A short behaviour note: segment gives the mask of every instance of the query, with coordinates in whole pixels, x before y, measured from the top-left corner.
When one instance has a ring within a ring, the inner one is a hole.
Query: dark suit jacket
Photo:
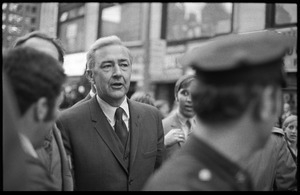
[[[82,99],[74,104],[73,106],[76,106],[86,101],[91,99],[92,98],[89,92],[84,99]]]
[[[26,154],[26,168],[28,173],[28,177],[26,181],[25,180],[26,188],[21,190],[28,191],[56,191],[61,190],[57,188],[57,187],[54,183],[53,179],[47,170],[44,164],[37,158],[35,158],[28,154]]]
[[[132,190],[141,190],[148,177],[161,165],[164,148],[164,136],[161,116],[156,108],[145,104],[128,100],[130,116],[129,126],[130,126],[130,158],[129,168],[128,170],[123,160],[123,155],[118,148],[117,136],[110,125],[99,105],[95,96],[91,99],[79,105],[63,111],[57,122],[57,126],[61,130],[64,143],[67,153],[71,154],[74,170],[75,190],[117,190],[121,191]]]
[[[37,150],[37,155],[38,153],[39,158],[47,168],[48,171],[51,175],[57,188],[61,191],[73,191],[74,186],[73,185],[73,180],[71,170],[70,161],[69,163],[70,158],[66,154],[62,139],[61,134],[59,130],[56,125],[55,123],[52,128],[53,134],[53,138],[51,143],[52,147],[52,151],[51,155],[46,151],[44,147]],[[58,167],[58,163],[60,164]],[[53,148],[56,147],[56,149]]]

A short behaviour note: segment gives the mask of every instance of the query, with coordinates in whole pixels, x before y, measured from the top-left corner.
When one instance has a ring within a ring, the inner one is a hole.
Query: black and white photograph
[[[297,71],[297,32],[298,5],[296,1],[280,2],[81,2],[10,2],[2,2],[2,74],[3,120],[2,137],[3,191],[298,191],[298,184]]]

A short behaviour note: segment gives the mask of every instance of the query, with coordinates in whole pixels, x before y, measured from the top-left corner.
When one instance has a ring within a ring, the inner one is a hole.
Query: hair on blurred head
[[[59,56],[59,60],[63,65],[64,61],[64,50],[62,45],[59,39],[51,37],[48,35],[42,32],[38,31],[34,31],[32,32],[27,34],[23,36],[18,38],[15,43],[13,47],[14,48],[20,46],[26,42],[28,40],[32,38],[38,38],[51,42],[56,48],[58,52]]]

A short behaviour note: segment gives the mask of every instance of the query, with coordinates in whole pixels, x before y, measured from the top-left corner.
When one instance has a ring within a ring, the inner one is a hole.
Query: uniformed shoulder
[[[281,128],[273,127],[272,132],[272,133],[277,135],[284,136],[284,132]]]

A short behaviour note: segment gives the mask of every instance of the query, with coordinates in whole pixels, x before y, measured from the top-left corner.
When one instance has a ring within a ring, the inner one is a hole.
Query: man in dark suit
[[[37,153],[42,162],[46,165],[47,169],[54,180],[54,182],[58,189],[62,191],[73,191],[73,180],[71,172],[70,162],[70,158],[66,154],[60,132],[54,123],[53,127],[49,133],[45,138],[43,146],[37,150]],[[61,44],[58,39],[51,37],[44,33],[37,31],[35,31],[18,38],[14,46],[15,48],[24,46],[33,48],[46,53],[50,55],[60,62],[61,67],[64,62],[64,52]]]
[[[97,95],[89,100],[77,105],[63,111],[57,122],[57,126],[61,130],[64,143],[67,153],[71,154],[74,170],[75,190],[115,191],[126,191],[141,190],[148,177],[161,165],[164,148],[164,136],[161,116],[159,112],[155,107],[130,100],[125,96],[129,89],[132,66],[132,57],[129,50],[124,46],[119,38],[115,36],[99,38],[91,47],[87,55],[88,70],[87,74],[90,82],[96,86]]]
[[[145,185],[144,190],[159,190],[218,191],[245,191],[254,190],[249,173],[242,168],[240,161],[250,157],[255,152],[264,146],[270,137],[273,126],[281,110],[282,95],[281,88],[284,83],[283,58],[294,41],[286,36],[275,32],[264,31],[243,34],[218,37],[186,53],[180,60],[183,66],[192,66],[195,70],[197,79],[192,92],[193,107],[196,114],[196,125],[187,143],[163,165]]]
[[[32,190],[36,191],[49,190],[60,190],[54,184],[53,179],[47,170],[46,167],[38,157],[36,150],[43,147],[45,136],[47,136],[58,115],[58,109],[62,99],[61,90],[66,77],[62,68],[57,60],[51,56],[45,53],[29,47],[19,47],[8,52],[4,57],[3,62],[4,70],[8,77],[15,95],[18,108],[20,112],[20,117],[17,117],[16,123],[19,128],[19,133],[22,146],[26,154],[25,159],[25,166],[27,173],[25,187],[20,190]]]

